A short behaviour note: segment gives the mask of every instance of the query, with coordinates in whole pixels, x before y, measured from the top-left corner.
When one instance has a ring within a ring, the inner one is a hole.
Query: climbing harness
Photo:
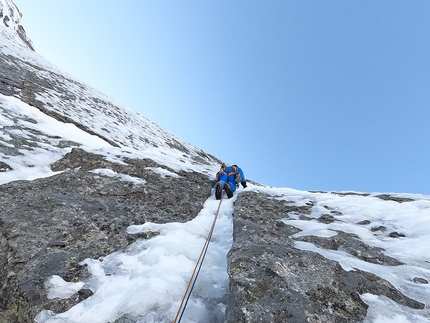
[[[185,310],[193,289],[199,273],[205,257],[210,241],[215,225],[217,219],[221,204],[222,200],[222,195],[216,212],[214,218],[212,225],[207,237],[204,245],[201,252],[196,264],[193,272],[191,276],[182,300],[179,308],[175,318],[173,322],[175,323],[179,323],[181,320]]]

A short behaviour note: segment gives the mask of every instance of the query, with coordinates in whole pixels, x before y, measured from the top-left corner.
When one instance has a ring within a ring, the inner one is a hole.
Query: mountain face
[[[222,161],[184,141],[140,115],[121,106],[108,97],[60,70],[35,52],[31,42],[20,25],[21,13],[11,0],[0,0],[0,192],[0,322],[55,322],[88,322],[72,316],[55,316],[85,303],[89,311],[96,289],[93,284],[94,271],[85,259],[90,258],[106,263],[111,254],[132,254],[135,248],[150,252],[138,243],[154,241],[163,234],[155,226],[184,224],[193,220],[212,202],[213,177]],[[376,322],[380,319],[405,322],[428,322],[430,301],[430,259],[425,251],[430,204],[429,197],[419,195],[342,192],[309,192],[267,187],[249,181],[248,189],[239,190],[234,199],[221,202],[233,208],[233,229],[231,248],[224,253],[227,258],[228,291],[216,287],[220,282],[206,283],[203,300],[210,300],[204,306],[204,322]],[[99,322],[171,322],[169,307],[161,306],[148,307],[140,301],[134,309],[124,308]],[[80,286],[68,296],[53,296],[48,283],[53,275]],[[147,229],[132,233],[129,227],[147,224]],[[103,278],[117,275],[115,262]],[[218,239],[229,239],[224,231]],[[212,263],[217,272],[223,269]]]
[[[10,0],[0,0],[0,20],[1,18],[0,26],[0,30],[3,35],[16,43],[24,46],[34,50],[31,40],[27,37],[24,29],[20,23],[22,16],[17,6]]]

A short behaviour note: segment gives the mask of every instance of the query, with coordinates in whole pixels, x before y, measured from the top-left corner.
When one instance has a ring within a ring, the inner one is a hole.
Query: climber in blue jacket
[[[216,199],[221,200],[223,188],[225,190],[226,194],[229,199],[233,196],[233,192],[235,192],[237,187],[239,187],[239,182],[245,189],[247,186],[246,179],[242,170],[237,165],[233,165],[228,167],[224,163],[220,170],[216,175],[215,194]]]

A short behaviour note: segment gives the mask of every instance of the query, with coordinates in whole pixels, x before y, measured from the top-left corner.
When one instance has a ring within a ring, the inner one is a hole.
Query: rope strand
[[[179,323],[181,320],[185,310],[193,289],[199,273],[205,257],[209,244],[215,225],[217,219],[221,204],[222,200],[222,195],[218,206],[212,225],[205,242],[192,274],[183,297],[174,321],[174,323]]]

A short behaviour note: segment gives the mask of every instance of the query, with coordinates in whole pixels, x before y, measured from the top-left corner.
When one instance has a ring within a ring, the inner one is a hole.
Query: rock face
[[[97,136],[116,148],[157,151],[164,155],[168,151],[170,156],[175,151],[175,159],[179,159],[192,164],[205,164],[210,168],[215,163],[220,165],[221,161],[186,142],[137,113],[119,105],[110,98],[87,85],[79,82],[65,72],[60,70],[37,54],[5,39],[0,39],[0,94],[15,97],[31,106],[36,108],[45,114],[65,123],[69,123],[90,134]],[[104,120],[108,126],[103,125],[99,120]]]
[[[127,246],[135,240],[136,236],[127,235],[125,230],[129,225],[144,223],[148,221],[159,223],[188,221],[197,215],[210,193],[212,185],[207,176],[197,173],[180,172],[180,177],[162,177],[150,169],[161,166],[150,160],[127,160],[125,165],[115,164],[107,161],[101,156],[86,152],[80,149],[74,149],[51,167],[63,173],[51,177],[32,181],[17,181],[0,186],[0,221],[0,281],[2,282],[0,292],[0,322],[32,322],[37,313],[44,309],[62,312],[92,294],[90,290],[81,290],[75,297],[68,300],[48,300],[44,283],[50,275],[58,275],[69,281],[80,281],[86,277],[88,271],[78,263],[88,257],[95,258],[106,255]],[[107,168],[142,180],[140,184],[135,184],[122,180],[118,177],[104,176],[90,171],[99,168]],[[149,238],[157,232],[148,232],[138,238]]]
[[[310,241],[316,245],[326,249],[343,249],[354,253],[358,258],[380,264],[393,266],[402,264],[395,259],[386,256],[377,249],[365,245],[353,235],[340,232],[336,236],[329,238],[305,237],[292,239],[292,235],[301,230],[285,224],[280,220],[289,218],[289,212],[306,220],[312,209],[312,204],[300,207],[286,205],[285,201],[279,201],[267,196],[255,193],[242,193],[235,203],[234,226],[234,242],[228,256],[231,295],[226,312],[226,322],[361,322],[366,315],[367,306],[360,298],[359,294],[370,293],[386,296],[401,304],[414,308],[423,309],[424,305],[403,295],[386,281],[372,274],[358,270],[352,271],[344,271],[338,262],[327,259],[314,252],[299,250],[294,246],[294,241]]]
[[[28,152],[44,151],[51,156],[69,152],[51,165],[53,171],[63,172],[54,176],[30,181],[15,181],[0,186],[0,322],[32,322],[37,313],[44,309],[62,312],[92,294],[89,290],[80,291],[75,297],[68,300],[49,300],[44,284],[50,275],[58,275],[70,281],[78,281],[87,276],[86,269],[77,263],[88,257],[98,258],[128,245],[137,237],[127,235],[125,228],[133,224],[141,224],[148,221],[159,223],[188,221],[197,215],[209,195],[212,184],[206,174],[191,172],[193,164],[206,165],[208,169],[220,163],[218,159],[187,143],[145,118],[116,104],[111,99],[88,86],[77,81],[45,60],[34,52],[30,41],[23,43],[24,29],[18,25],[22,15],[11,0],[0,0],[0,94],[17,98],[60,122],[72,124],[87,133],[97,136],[111,146],[113,154],[121,154],[121,162],[108,162],[106,157],[80,149],[81,144],[45,133],[39,128],[34,128],[38,121],[0,102],[0,112],[2,136],[0,143],[0,174],[11,172],[16,164],[29,168],[35,167],[34,161],[23,157]],[[158,163],[168,158],[184,162],[184,171],[175,171],[173,176],[162,176],[152,170],[160,167],[169,172],[169,167]],[[126,157],[128,148],[134,151],[150,151],[155,158],[134,160]],[[109,176],[91,171],[95,169],[106,169],[134,178],[136,182],[122,181],[120,176]],[[158,233],[148,232],[137,238],[146,239]],[[104,125],[100,126],[100,120],[105,120]]]
[[[10,0],[0,0],[0,30],[3,35],[12,40],[34,51],[33,45],[31,41],[27,36],[25,31],[22,25],[20,25],[22,15],[19,10],[17,6]]]
[[[32,127],[37,120],[0,104],[0,118],[7,123],[1,125],[0,150],[0,177],[13,171],[19,160],[28,168],[35,167],[34,160],[20,160],[24,152],[46,150],[49,155],[61,156],[52,161],[50,168],[59,174],[30,181],[12,181],[0,186],[0,322],[31,322],[42,309],[63,312],[92,295],[90,290],[81,290],[67,300],[47,298],[46,279],[55,274],[70,282],[83,281],[88,275],[87,268],[78,264],[86,258],[98,258],[125,247],[137,239],[150,239],[158,232],[146,232],[138,236],[128,235],[125,229],[132,224],[179,222],[188,221],[197,215],[210,194],[212,185],[207,172],[222,161],[183,141],[145,118],[113,103],[110,99],[55,68],[32,51],[33,47],[19,23],[21,15],[11,0],[0,0],[0,94],[13,97],[64,123],[71,123],[80,129],[105,141],[112,150],[112,155],[121,154],[120,162],[100,154],[84,150],[78,142],[52,136]],[[425,305],[404,296],[388,282],[372,274],[360,270],[346,271],[337,263],[314,252],[298,249],[294,243],[307,242],[326,250],[344,250],[360,260],[380,265],[399,266],[401,262],[384,254],[380,249],[368,246],[352,234],[338,231],[337,235],[326,238],[312,236],[292,237],[300,230],[280,220],[293,217],[311,221],[312,201],[297,207],[254,191],[239,194],[234,207],[234,243],[228,255],[228,271],[230,278],[230,297],[224,322],[361,322],[366,315],[367,306],[359,296],[364,293],[383,295],[405,306],[420,309]],[[331,224],[342,214],[326,205],[327,212],[317,219],[318,223]],[[153,158],[132,159],[127,157],[127,150],[156,152]],[[184,162],[184,171],[173,171],[162,161],[169,158]],[[412,200],[381,194],[378,198],[404,204]],[[428,284],[428,280],[422,277],[411,277],[414,284]],[[403,233],[394,231],[386,234],[394,238],[402,238]],[[371,231],[384,232],[387,228],[376,224]],[[188,165],[196,165],[205,170],[198,174]],[[155,171],[160,168],[171,173],[163,177]],[[120,323],[131,323],[133,319],[120,318]],[[129,176],[133,181],[123,181],[121,176]],[[106,120],[106,125],[100,126],[99,119]],[[371,222],[361,221],[362,226]]]

